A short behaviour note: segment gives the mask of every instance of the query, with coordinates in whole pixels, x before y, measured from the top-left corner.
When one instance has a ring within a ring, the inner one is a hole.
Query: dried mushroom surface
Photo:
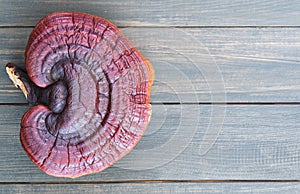
[[[60,177],[69,177],[73,178],[92,173],[98,172],[108,167],[128,153],[138,142],[147,126],[151,115],[150,92],[154,73],[151,65],[115,26],[106,20],[98,17],[82,13],[75,13],[62,12],[51,14],[42,19],[36,26],[30,35],[25,55],[26,70],[11,63],[7,65],[6,69],[14,84],[21,89],[32,107],[22,117],[20,137],[22,145],[32,161],[42,170],[48,174]]]

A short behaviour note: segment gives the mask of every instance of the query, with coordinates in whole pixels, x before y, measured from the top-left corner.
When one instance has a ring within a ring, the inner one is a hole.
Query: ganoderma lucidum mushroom
[[[154,72],[151,65],[115,26],[106,20],[98,17],[82,13],[59,12],[48,15],[39,22],[30,35],[25,55],[26,70],[11,63],[7,64],[6,69],[14,84],[22,90],[32,108],[24,114],[21,123],[20,141],[23,147],[32,161],[42,170],[48,174],[59,177],[69,177],[73,178],[101,171],[108,167],[128,153],[138,142],[147,126],[151,115],[150,93]]]

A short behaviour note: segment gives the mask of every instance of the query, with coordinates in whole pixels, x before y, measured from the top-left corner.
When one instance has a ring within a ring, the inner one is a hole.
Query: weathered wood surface
[[[0,164],[0,193],[91,193],[107,192],[112,193],[139,193],[143,192],[162,193],[193,193],[197,192],[210,193],[299,193],[299,183],[292,180],[300,180],[300,126],[299,122],[300,108],[300,37],[300,2],[295,0],[290,1],[278,0],[269,1],[265,0],[244,1],[240,0],[187,1],[183,0],[149,1],[132,0],[124,1],[105,1],[101,0],[79,1],[0,0]],[[85,12],[103,17],[118,25],[124,33],[153,64],[156,71],[156,76],[151,97],[153,108],[153,116],[148,129],[137,147],[127,156],[103,172],[75,179],[67,179],[51,177],[40,171],[28,158],[20,145],[19,136],[19,125],[22,115],[28,108],[21,92],[12,85],[4,71],[5,64],[11,61],[21,65],[24,60],[23,55],[28,36],[33,27],[42,17],[55,11],[76,11]],[[250,180],[253,182],[239,182],[233,180]],[[276,182],[271,180],[283,180],[288,182]],[[184,179],[185,182],[172,182]]]
[[[233,0],[214,0],[210,1],[186,0],[149,1],[131,0],[125,2],[116,0],[109,1],[101,0],[82,1],[78,0],[68,1],[52,0],[54,1],[22,0],[1,0],[0,5],[1,9],[0,26],[34,26],[41,18],[50,13],[58,11],[78,11],[85,12],[103,17],[110,20],[118,25],[125,26],[218,26],[299,26],[299,18],[300,2],[296,0],[287,1],[283,0],[255,0],[251,1]]]
[[[218,109],[221,105],[153,105],[153,116],[147,131],[137,146],[131,153],[103,172],[78,178],[74,180],[51,177],[40,171],[28,158],[20,145],[19,136],[19,124],[22,114],[27,110],[28,106],[0,106],[0,143],[0,182],[53,182],[91,181],[142,180],[271,180],[288,180],[300,178],[300,129],[299,117],[300,113],[300,106],[292,105],[267,105],[263,106],[257,105],[233,105],[227,106],[225,115],[218,113],[212,114],[214,109]],[[218,135],[216,140],[208,138],[204,143],[202,138],[213,133],[217,131]],[[201,146],[213,145],[206,153],[200,154]],[[225,117],[220,129],[215,119],[221,118]]]
[[[256,193],[277,194],[294,193],[298,193],[300,187],[300,183],[263,183],[252,182],[248,183],[123,183],[119,184],[115,183],[105,184],[61,184],[63,185],[55,184],[25,184],[9,185],[5,184],[0,186],[0,193],[27,193],[38,194],[42,193],[45,194],[49,193],[50,194],[54,193],[67,194],[71,193],[74,194],[79,193],[77,194],[87,193],[85,194],[112,193],[118,193],[122,194],[127,193],[133,194],[148,193],[180,193],[184,194],[189,193],[203,193],[208,194],[231,193]]]
[[[197,29],[141,28],[123,28],[121,29],[152,63],[156,71],[151,101],[155,103],[166,102],[190,102],[194,103],[203,102],[238,102],[242,103],[281,102],[300,102],[300,59],[299,55],[300,45],[300,28],[261,29],[257,28],[219,29],[213,28]],[[22,66],[25,60],[23,55],[28,36],[32,29],[23,28],[9,29],[0,29],[0,58],[2,71],[0,71],[0,103],[15,103],[26,102],[20,91],[14,87],[4,71],[4,67],[7,62],[14,62]]]

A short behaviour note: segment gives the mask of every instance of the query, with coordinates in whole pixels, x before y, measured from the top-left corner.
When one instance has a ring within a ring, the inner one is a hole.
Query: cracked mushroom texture
[[[59,12],[48,15],[39,22],[30,35],[25,54],[26,70],[11,63],[6,66],[7,73],[17,87],[21,88],[29,103],[32,107],[24,115],[21,122],[20,140],[23,147],[32,161],[43,171],[50,175],[61,177],[68,177],[73,178],[101,171],[108,167],[128,153],[137,143],[148,125],[151,114],[150,91],[154,76],[154,72],[151,65],[118,29],[115,25],[102,18],[82,13]]]

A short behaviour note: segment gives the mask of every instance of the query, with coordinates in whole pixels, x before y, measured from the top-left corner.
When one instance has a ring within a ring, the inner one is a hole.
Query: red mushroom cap
[[[22,119],[20,137],[22,145],[32,161],[42,170],[51,175],[61,177],[76,177],[101,171],[108,167],[128,153],[138,142],[147,126],[151,115],[150,93],[154,72],[151,65],[115,26],[106,20],[98,17],[82,13],[74,13],[62,12],[48,15],[39,22],[30,35],[25,55],[26,61],[26,68],[29,78],[46,93],[49,101],[35,106],[25,113]]]

